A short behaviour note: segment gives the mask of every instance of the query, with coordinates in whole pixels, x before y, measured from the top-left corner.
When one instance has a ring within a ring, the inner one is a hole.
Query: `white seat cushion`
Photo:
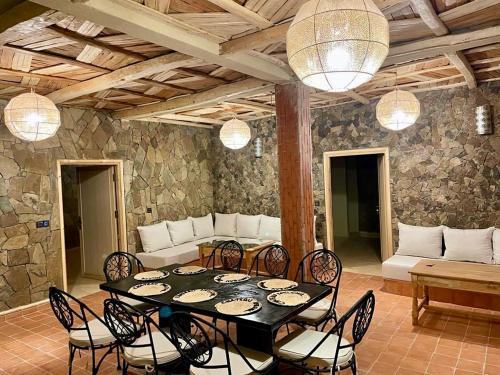
[[[306,360],[308,367],[317,367],[324,368],[332,367],[335,354],[335,350],[338,340],[338,336],[329,334],[326,332],[302,329],[297,329],[276,343],[274,347],[274,353],[280,358],[291,360],[296,360],[305,357],[325,336],[329,337],[312,353],[311,357]],[[342,367],[347,365],[353,356],[353,351],[351,347],[340,349],[337,360],[336,365]],[[350,345],[346,339],[341,338],[341,345]]]
[[[167,221],[167,225],[172,241],[175,245],[179,245],[185,243],[194,241],[195,237],[194,236],[193,225],[190,217],[188,219],[176,221]]]
[[[213,221],[211,213],[205,216],[196,218],[191,218],[194,232],[194,236],[195,240],[202,239],[214,236],[214,228]]]
[[[215,213],[215,222],[214,231],[216,236],[229,236],[231,237],[236,236],[236,226],[237,214],[227,214]]]
[[[411,279],[410,274],[408,273],[410,269],[414,266],[421,260],[426,258],[411,256],[395,255],[385,260],[382,264],[382,276],[386,279],[403,280],[410,281]]]
[[[246,215],[238,214],[236,222],[237,222],[237,236],[245,238],[257,238],[258,236],[259,228],[262,215]]]
[[[496,264],[500,264],[500,229],[496,228],[493,234],[493,244],[494,262]]]
[[[303,321],[307,323],[315,323],[321,321],[328,313],[332,303],[330,299],[324,298],[313,305],[296,316],[294,320]]]
[[[146,252],[152,252],[156,251],[173,246],[166,222],[162,220],[162,222],[156,224],[145,226],[141,226],[137,227],[140,236],[143,249]]]
[[[141,261],[146,268],[158,268],[173,264],[183,264],[191,262],[199,258],[198,248],[194,242],[189,242],[184,244],[161,250],[151,253],[137,253],[136,255]]]
[[[170,362],[180,358],[180,354],[172,343],[160,332],[156,331],[151,333],[153,341],[157,363],[162,364]],[[137,366],[154,365],[154,360],[151,346],[144,347],[124,347],[124,359],[130,364]],[[134,345],[147,345],[151,342],[148,334],[140,337],[134,342]]]
[[[264,240],[268,240],[281,241],[281,219],[264,215],[262,214],[259,229],[259,233],[258,238]]]
[[[104,323],[97,319],[95,319],[88,322],[88,325],[94,346],[108,345],[115,342],[115,338]],[[70,331],[69,337],[69,341],[74,345],[80,347],[88,347],[91,345],[89,336],[84,324],[77,328],[85,328],[81,330],[74,330]]]
[[[445,250],[444,259],[448,260],[476,262],[489,264],[493,263],[493,255],[492,238],[495,228],[493,227],[485,229],[454,229],[446,227],[444,229]]]
[[[416,256],[430,258],[440,258],[442,255],[443,227],[442,226],[432,227],[427,227],[407,225],[402,223],[398,223],[399,235],[399,246],[396,254],[399,255]]]
[[[271,355],[242,347],[238,347],[253,367],[258,370],[261,371],[265,369],[273,363],[273,358]],[[231,366],[231,373],[234,375],[239,375],[256,374],[244,361],[242,357],[236,351],[229,349],[229,358]],[[213,348],[213,352],[211,360],[207,364],[207,366],[223,365],[227,363],[225,348],[218,346]],[[221,369],[197,368],[191,365],[190,372],[191,374],[200,375],[218,375],[227,373],[227,370]]]

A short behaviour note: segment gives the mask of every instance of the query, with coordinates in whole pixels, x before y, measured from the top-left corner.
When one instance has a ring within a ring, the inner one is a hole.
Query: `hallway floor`
[[[378,238],[348,237],[337,237],[335,239],[335,251],[341,260],[345,271],[370,275],[380,276],[382,268],[380,253],[380,246]]]
[[[77,247],[66,250],[67,277],[68,287],[68,292],[78,298],[86,296],[100,291],[99,284],[104,281],[81,276],[81,271],[80,248]]]

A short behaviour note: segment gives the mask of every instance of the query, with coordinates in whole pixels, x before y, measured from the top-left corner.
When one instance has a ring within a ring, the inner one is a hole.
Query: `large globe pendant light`
[[[33,92],[18,95],[10,100],[4,110],[4,118],[6,126],[13,135],[23,140],[30,141],[40,141],[53,136],[57,131],[60,125],[60,112],[51,100]]]
[[[249,141],[251,137],[250,129],[246,123],[240,120],[234,118],[224,123],[220,131],[219,137],[223,144],[227,147],[234,150],[243,148]]]
[[[420,115],[420,103],[413,93],[401,90],[397,88],[397,89],[382,96],[376,108],[376,117],[380,124],[384,127],[391,130],[396,131],[404,129],[414,124]]]
[[[344,92],[355,88],[369,81],[379,69],[387,56],[389,48],[389,28],[387,20],[372,0],[310,0],[300,8],[288,30],[286,40],[287,52],[289,63],[295,73],[304,84],[322,90],[334,92]]]

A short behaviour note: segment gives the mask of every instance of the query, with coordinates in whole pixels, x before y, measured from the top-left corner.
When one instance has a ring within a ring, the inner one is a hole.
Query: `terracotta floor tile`
[[[394,295],[382,292],[382,278],[345,272],[343,278],[338,300],[338,310],[341,315],[368,289],[374,289],[377,301],[376,308],[372,324],[361,344],[356,349],[359,375],[500,375],[500,324],[469,320],[445,315],[425,312],[422,317],[420,326],[413,326],[411,318],[411,298]],[[0,375],[67,375],[68,341],[67,333],[55,318],[48,304],[43,304],[34,308],[0,317]],[[77,354],[75,359],[73,375],[88,375],[87,353],[82,352],[81,357]],[[83,301],[96,311],[102,311],[102,301],[109,295],[102,292],[85,297]],[[99,375],[117,375],[122,372],[116,370],[115,358],[113,354],[105,360]],[[279,338],[287,333],[283,328],[279,333]],[[128,374],[140,374],[131,369]],[[351,374],[348,369],[341,374]],[[235,328],[231,326],[231,332],[235,333]],[[289,372],[294,375],[300,372]]]

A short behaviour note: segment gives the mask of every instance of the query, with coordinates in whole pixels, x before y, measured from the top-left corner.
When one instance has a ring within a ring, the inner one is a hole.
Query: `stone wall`
[[[206,214],[213,211],[213,188],[211,151],[212,139],[210,130],[149,123],[114,121],[107,113],[64,108],[62,112],[62,125],[56,136],[42,142],[27,143],[13,137],[0,120],[0,311],[46,298],[49,285],[62,286],[62,268],[59,213],[56,172],[58,159],[124,159],[124,175],[129,251],[140,250],[136,226],[166,219],[175,219]],[[50,228],[36,229],[36,220],[50,220]],[[0,103],[0,112],[3,116],[4,103]],[[152,213],[145,212],[148,207],[152,208]]]
[[[412,127],[400,132],[391,132],[380,127],[375,118],[376,101],[372,101],[369,106],[353,104],[316,110],[312,110],[313,156],[313,184],[318,238],[326,244],[323,168],[323,152],[327,151],[388,146],[390,150],[390,164],[393,231],[395,244],[397,240],[396,225],[398,221],[418,225],[430,225],[445,224],[453,227],[476,228],[500,225],[500,196],[498,183],[500,176],[500,83],[482,87],[476,91],[461,88],[423,93],[417,95],[421,102],[422,113],[417,123]],[[257,134],[263,138],[265,146],[263,159],[255,159],[252,145],[236,152],[223,148],[219,141],[214,141],[217,158],[214,173],[217,183],[215,187],[215,208],[221,212],[264,213],[279,216],[278,163],[277,159],[274,117],[251,123],[253,140]],[[494,121],[496,128],[494,135],[480,136],[475,133],[474,110],[477,101],[486,101],[493,105]]]

